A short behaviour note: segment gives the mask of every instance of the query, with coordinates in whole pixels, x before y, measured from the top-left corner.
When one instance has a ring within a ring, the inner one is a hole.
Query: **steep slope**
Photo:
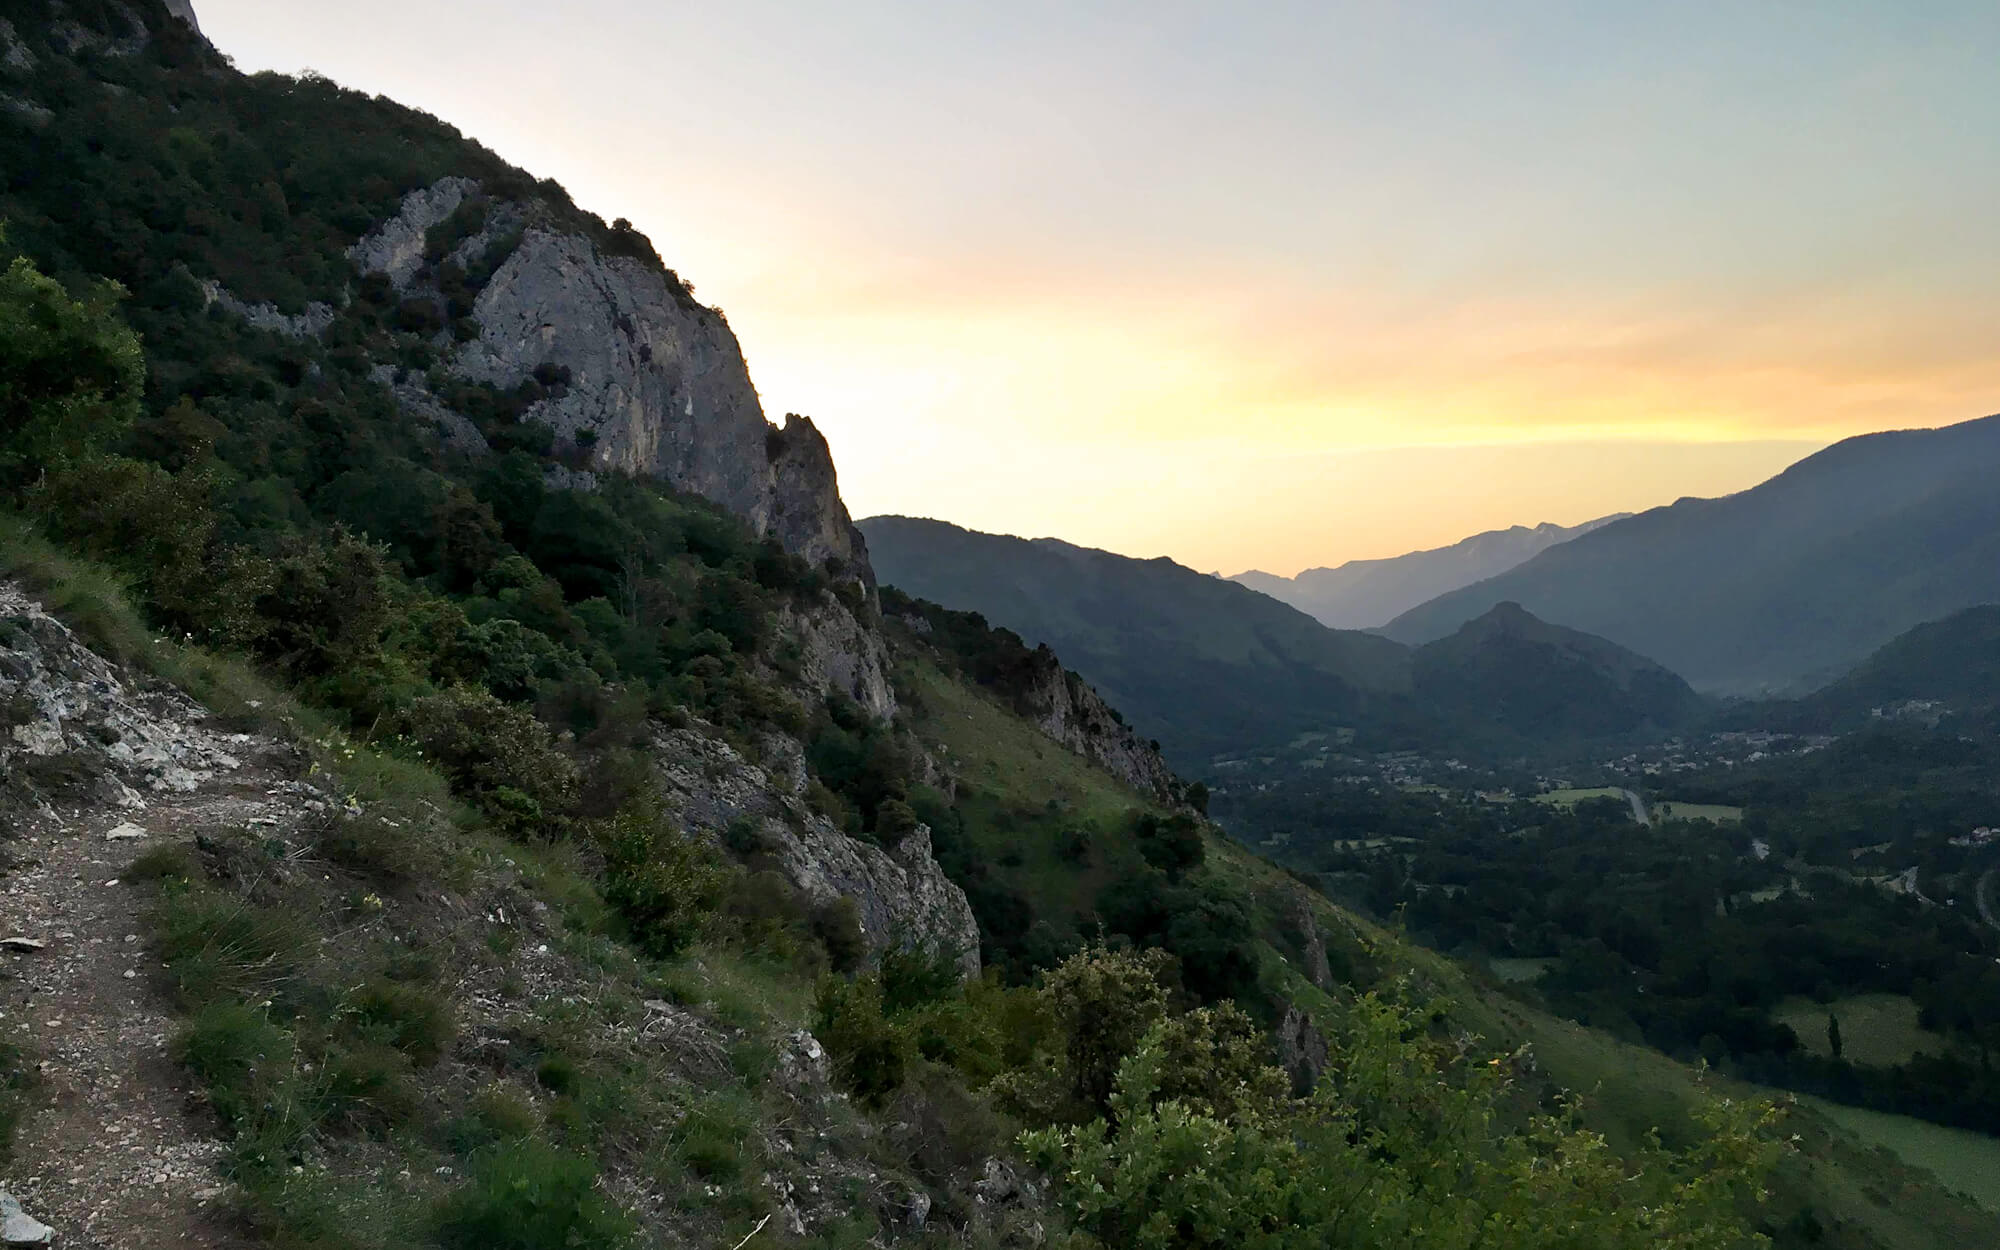
[[[1165,559],[1141,561],[1047,539],[1033,541],[977,533],[932,520],[881,516],[860,523],[884,582],[954,609],[977,612],[1035,644],[1048,644],[1183,766],[1203,762],[1214,753],[1350,723],[1379,698],[1408,690],[1407,653],[1395,644],[1370,635],[1328,630],[1303,613],[1226,580],[1195,572]]]
[[[1334,629],[1373,629],[1436,597],[1511,570],[1545,550],[1630,515],[1620,514],[1569,527],[1546,523],[1481,533],[1452,545],[1391,558],[1351,561],[1337,567],[1309,569],[1290,579],[1254,570],[1231,579],[1304,611]]]
[[[1448,637],[1426,645],[1414,654],[1416,693],[1443,720],[1471,738],[1497,735],[1536,743],[1613,737],[1645,729],[1670,729],[1690,723],[1707,711],[1704,701],[1678,676],[1654,662],[1594,636],[1541,622],[1515,603],[1503,603]]]
[[[1705,690],[1744,692],[1822,681],[1921,621],[2000,598],[2000,495],[1990,485],[2000,471],[2000,417],[1941,428],[1872,435],[1845,441],[1738,495],[1712,500],[1684,500],[1607,526],[1547,551],[1510,572],[1433,600],[1397,618],[1383,632],[1414,644],[1442,637],[1501,602],[1514,601],[1539,616],[1596,634],[1658,660]]]

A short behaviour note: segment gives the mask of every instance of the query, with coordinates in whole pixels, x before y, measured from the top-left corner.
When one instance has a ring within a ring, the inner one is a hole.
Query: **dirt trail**
[[[209,781],[191,793],[150,796],[143,810],[96,806],[40,812],[16,823],[23,836],[8,847],[20,866],[0,881],[0,937],[19,936],[46,943],[40,951],[0,954],[0,1031],[40,1061],[36,1105],[17,1137],[13,1162],[0,1172],[0,1188],[11,1192],[30,1214],[57,1229],[57,1247],[116,1250],[242,1245],[215,1213],[227,1189],[217,1167],[225,1150],[213,1122],[168,1054],[173,1026],[146,939],[147,893],[121,881],[132,861],[152,846],[255,823],[293,824],[300,801],[285,790],[274,760],[267,758]],[[121,824],[143,828],[148,837],[108,837]]]

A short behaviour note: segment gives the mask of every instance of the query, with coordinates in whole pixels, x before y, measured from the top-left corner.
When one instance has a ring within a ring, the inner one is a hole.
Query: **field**
[[[1806,1099],[1814,1109],[1866,1144],[1885,1149],[1906,1164],[1930,1171],[1950,1189],[1966,1194],[1991,1211],[2000,1212],[2000,1139],[1961,1129],[1950,1128],[1907,1117]]]
[[[1743,817],[1743,808],[1730,806],[1669,802],[1662,802],[1654,806],[1654,816],[1661,822],[1683,820],[1704,820],[1719,824],[1740,823]]]
[[[1836,1000],[1830,1007],[1803,997],[1788,998],[1772,1011],[1773,1020],[1790,1026],[1806,1050],[1822,1057],[1830,1054],[1827,1024],[1829,1009],[1839,1019],[1845,1058],[1854,1063],[1877,1066],[1896,1066],[1921,1053],[1935,1053],[1943,1048],[1943,1039],[1919,1026],[1917,1005],[1902,995],[1874,994]]]

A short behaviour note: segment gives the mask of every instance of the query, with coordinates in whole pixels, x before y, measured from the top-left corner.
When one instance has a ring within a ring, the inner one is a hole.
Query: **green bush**
[[[695,941],[713,919],[723,896],[724,877],[710,850],[673,827],[656,792],[643,792],[629,800],[616,815],[596,828],[596,838],[605,860],[605,900],[621,915],[635,944],[655,958],[673,958]]]
[[[260,907],[217,890],[195,885],[166,890],[155,910],[154,923],[158,953],[183,1005],[198,1007],[226,998],[272,998],[295,982],[312,942],[301,916],[281,909]]]
[[[432,987],[377,978],[364,983],[350,995],[346,1005],[357,1033],[366,1040],[394,1047],[420,1067],[437,1063],[456,1036],[456,1026],[448,1000]]]
[[[145,377],[145,363],[138,338],[117,317],[113,304],[123,294],[112,284],[101,284],[81,303],[24,259],[14,259],[0,274],[0,486],[15,485],[87,455],[116,437],[136,417]]]
[[[878,1107],[902,1084],[912,1056],[911,1041],[884,1016],[880,982],[866,976],[850,980],[835,977],[823,978],[816,998],[814,1035],[826,1047],[841,1083],[865,1105]]]
[[[426,759],[444,773],[455,789],[491,816],[505,831],[518,837],[548,836],[562,832],[579,796],[580,771],[576,763],[558,749],[550,732],[525,709],[505,703],[484,690],[462,687],[412,701],[406,713],[407,731]]]
[[[440,1202],[432,1222],[432,1240],[443,1250],[613,1250],[631,1244],[633,1222],[596,1189],[597,1169],[589,1159],[534,1141],[522,1141],[492,1148],[474,1159],[469,1185]]]

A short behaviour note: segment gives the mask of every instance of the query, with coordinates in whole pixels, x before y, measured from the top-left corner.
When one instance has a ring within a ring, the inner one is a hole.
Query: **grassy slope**
[[[1133,809],[1157,810],[1157,805],[1048,739],[990,697],[948,676],[929,661],[916,659],[902,669],[900,686],[916,693],[921,709],[915,732],[960,778],[967,834],[996,879],[1035,900],[1039,914],[1062,932],[1073,935],[1102,886],[1143,863],[1124,828]],[[1067,829],[1090,832],[1094,852],[1081,864],[1066,863],[1057,853],[1055,833]]]

